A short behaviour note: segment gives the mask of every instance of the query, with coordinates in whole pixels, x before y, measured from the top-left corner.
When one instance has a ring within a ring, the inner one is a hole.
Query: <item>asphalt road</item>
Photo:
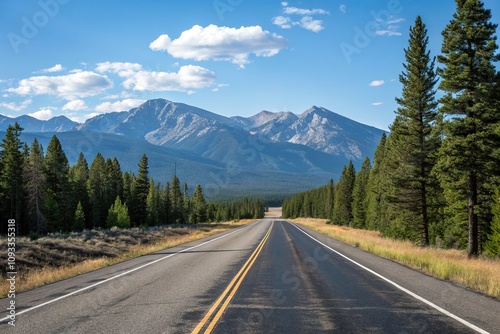
[[[0,333],[189,333],[210,330],[214,333],[471,333],[481,332],[500,333],[500,302],[450,283],[437,280],[387,260],[372,255],[310,230],[279,220],[265,219],[260,222],[204,239],[72,278],[17,295],[15,327],[8,325],[5,319],[0,324]],[[9,298],[0,300],[0,318],[6,317]]]

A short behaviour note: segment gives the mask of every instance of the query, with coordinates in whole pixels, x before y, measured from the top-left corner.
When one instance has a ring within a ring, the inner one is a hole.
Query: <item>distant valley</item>
[[[372,157],[383,131],[354,121],[323,108],[314,106],[299,115],[288,112],[275,112],[263,111],[251,117],[225,117],[203,109],[162,99],[148,100],[140,106],[131,110],[98,115],[81,124],[74,122],[63,116],[44,121],[27,116],[11,118],[0,115],[0,131],[5,131],[7,126],[17,121],[24,129],[22,140],[29,143],[36,137],[45,148],[54,133],[58,136],[71,164],[75,163],[79,152],[83,152],[90,164],[97,153],[101,152],[106,157],[117,157],[124,171],[136,171],[142,153],[147,153],[150,163],[150,175],[160,182],[164,182],[173,176],[175,162],[179,178],[190,184],[201,184],[209,198],[237,197],[240,193],[266,195],[292,193],[324,184],[331,178],[337,179],[344,165],[351,159],[357,167],[366,156]]]

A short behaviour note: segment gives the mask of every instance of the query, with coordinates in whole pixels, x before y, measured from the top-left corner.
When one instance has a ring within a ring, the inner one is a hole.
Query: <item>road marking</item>
[[[204,242],[198,245],[187,248],[153,261],[149,262],[145,264],[125,272],[95,283],[80,289],[59,297],[29,308],[18,312],[16,312],[16,316],[29,312],[33,310],[47,305],[87,290],[110,281],[126,275],[151,265],[157,263],[166,259],[174,256],[205,245],[233,234],[241,231],[254,225],[260,221],[257,221],[241,228],[239,228],[229,233],[213,239]],[[0,323],[1,323],[11,319],[8,316],[0,319]]]
[[[212,315],[217,309],[224,299],[226,299],[206,329],[204,334],[208,334],[211,333],[238,289],[245,277],[257,258],[261,251],[270,234],[274,224],[274,220],[266,234],[252,254],[226,288],[202,319],[192,332],[192,334],[199,334]]]
[[[312,236],[294,224],[287,222],[291,225],[307,236],[323,246],[328,249],[349,261],[367,271],[383,280],[409,295],[433,308],[442,313],[452,318],[466,326],[482,334],[490,334],[490,333],[461,318],[450,312],[444,309],[424,298],[403,287],[389,279],[374,271],[355,261],[343,254],[335,250]]]

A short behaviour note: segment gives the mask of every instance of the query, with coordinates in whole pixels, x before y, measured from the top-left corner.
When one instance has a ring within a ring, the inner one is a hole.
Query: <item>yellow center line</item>
[[[225,298],[227,298],[207,328],[204,333],[209,334],[213,329],[225,310],[241,284],[241,283],[250,269],[262,249],[270,234],[273,226],[274,220],[269,229],[264,237],[250,257],[232,280],[224,291],[219,297],[193,331],[192,334],[196,334],[200,333],[202,329]]]

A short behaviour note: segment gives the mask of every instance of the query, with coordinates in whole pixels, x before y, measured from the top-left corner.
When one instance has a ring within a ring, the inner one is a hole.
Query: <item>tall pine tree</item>
[[[395,99],[399,105],[396,114],[396,118],[391,127],[391,133],[387,142],[386,164],[391,188],[391,211],[394,221],[404,225],[403,232],[408,228],[414,230],[414,237],[423,245],[429,245],[429,230],[430,196],[439,191],[435,186],[435,179],[430,175],[435,163],[440,143],[440,139],[436,130],[436,124],[438,116],[435,86],[437,81],[437,77],[434,68],[434,60],[427,49],[428,41],[427,30],[419,15],[414,26],[410,28],[409,46],[405,51],[406,62],[402,73],[399,78],[403,88],[401,97]]]
[[[453,225],[467,225],[467,245],[469,258],[479,255],[479,246],[480,225],[485,231],[491,219],[491,201],[495,174],[498,169],[498,161],[493,160],[493,153],[499,147],[500,139],[494,129],[500,121],[500,110],[497,96],[493,95],[499,83],[499,79],[494,63],[499,60],[495,32],[497,25],[490,22],[491,18],[491,11],[484,8],[484,4],[478,0],[456,0],[456,11],[453,18],[442,33],[443,37],[442,53],[437,60],[444,65],[438,71],[442,79],[439,86],[445,95],[440,101],[442,105],[440,111],[445,118],[444,127],[444,137],[438,164],[442,185],[445,191],[448,218]]]
[[[352,226],[356,228],[365,228],[366,224],[367,198],[367,194],[368,184],[371,167],[370,159],[367,157],[364,161],[359,172],[356,174],[355,181],[353,191],[353,198],[352,211],[353,215]]]
[[[15,219],[18,225],[18,233],[22,233],[22,222],[21,217],[23,193],[22,172],[24,158],[21,150],[23,146],[20,136],[23,129],[17,122],[13,125],[8,126],[4,140],[0,144],[0,196],[1,200],[0,210],[2,221],[1,226],[3,227],[2,232],[6,233],[7,219]]]
[[[337,184],[335,192],[334,204],[333,213],[333,223],[337,225],[351,225],[353,217],[352,209],[353,197],[353,192],[356,174],[352,161],[350,161],[348,165],[344,167],[341,177]]]
[[[108,208],[104,204],[106,172],[106,167],[104,158],[101,153],[97,153],[97,154],[90,166],[87,184],[88,191],[91,208],[91,214],[90,221],[92,227],[104,227],[108,211]]]
[[[373,167],[370,173],[367,190],[367,210],[366,214],[367,220],[366,228],[374,230],[379,230],[384,223],[387,209],[387,197],[386,188],[387,178],[385,172],[385,161],[387,136],[385,132],[384,132],[374,154],[374,158]]]
[[[138,175],[136,179],[135,186],[136,205],[133,209],[133,222],[136,226],[145,224],[147,219],[147,199],[149,191],[149,176],[148,157],[144,153],[138,165]]]
[[[28,221],[28,230],[43,234],[47,232],[47,221],[43,212],[43,207],[45,195],[46,181],[44,171],[44,162],[43,149],[42,147],[35,138],[31,145],[30,153],[26,159],[23,174],[23,180],[25,192],[26,214],[26,218]]]
[[[74,209],[71,202],[72,197],[69,179],[69,163],[58,138],[54,135],[49,143],[44,161],[44,168],[47,186],[47,189],[52,195],[59,212],[59,217],[53,213],[52,219],[57,219],[50,224],[55,231],[63,230],[66,231],[70,230],[72,219],[73,221]]]

